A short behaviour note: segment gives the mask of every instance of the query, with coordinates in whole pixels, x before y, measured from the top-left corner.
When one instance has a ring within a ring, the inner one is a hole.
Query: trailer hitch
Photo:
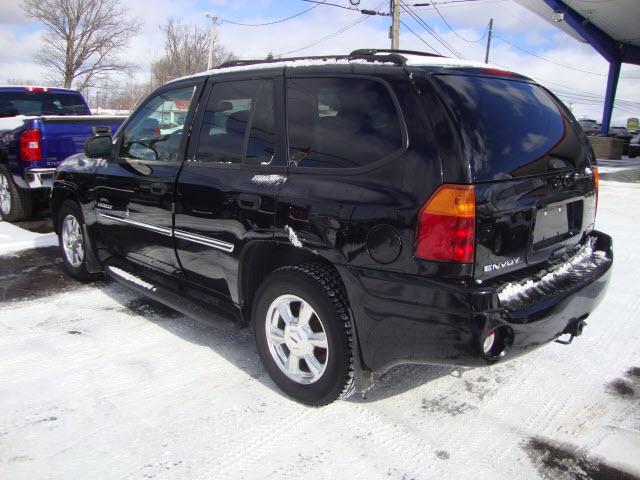
[[[571,344],[574,338],[582,335],[584,328],[588,325],[585,321],[586,316],[577,319],[569,324],[565,329],[560,336],[569,335],[569,340],[562,340],[558,337],[555,342],[565,345]]]

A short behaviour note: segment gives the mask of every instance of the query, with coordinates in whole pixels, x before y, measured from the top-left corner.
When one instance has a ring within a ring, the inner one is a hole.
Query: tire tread
[[[297,271],[306,275],[315,281],[322,289],[334,306],[337,316],[343,322],[345,335],[347,339],[347,351],[345,352],[349,363],[343,387],[337,397],[322,403],[324,405],[331,403],[336,400],[344,399],[352,395],[355,391],[354,348],[352,324],[346,291],[342,282],[337,272],[331,267],[318,263],[305,263],[305,264],[283,267],[273,272],[284,271]]]

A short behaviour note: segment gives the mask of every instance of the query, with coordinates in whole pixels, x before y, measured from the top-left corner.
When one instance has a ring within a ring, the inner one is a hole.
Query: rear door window
[[[229,164],[242,163],[246,157],[246,163],[269,165],[274,155],[275,141],[274,93],[273,80],[239,80],[241,81],[222,82],[214,85],[207,104],[198,141],[196,161]]]
[[[387,157],[402,148],[403,140],[399,115],[390,93],[382,83],[373,80],[357,78],[294,78],[287,81],[287,118],[289,137],[289,164],[296,167],[351,168],[365,166]]]
[[[549,172],[582,168],[587,165],[587,149],[576,132],[566,111],[540,86],[526,82],[496,78],[456,75],[436,75],[460,127],[466,134],[470,149],[470,166],[475,181],[492,180],[542,174]]]

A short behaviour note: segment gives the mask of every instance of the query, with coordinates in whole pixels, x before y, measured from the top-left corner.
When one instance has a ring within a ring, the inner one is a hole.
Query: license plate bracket
[[[565,237],[569,234],[569,227],[568,204],[558,204],[544,207],[538,210],[535,223],[533,235],[533,244],[534,248],[542,244],[546,244]]]

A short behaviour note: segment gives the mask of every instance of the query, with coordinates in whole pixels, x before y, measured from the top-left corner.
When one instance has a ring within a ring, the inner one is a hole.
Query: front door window
[[[181,161],[180,154],[180,147],[187,115],[192,99],[195,87],[191,86],[173,90],[165,91],[151,98],[135,115],[125,128],[120,154],[121,157],[132,159],[158,161]]]

